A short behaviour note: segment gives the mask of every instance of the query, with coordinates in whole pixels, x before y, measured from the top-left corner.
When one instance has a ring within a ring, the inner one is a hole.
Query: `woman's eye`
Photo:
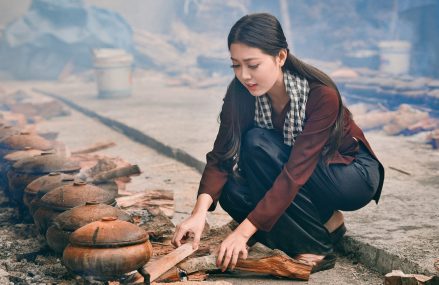
[[[234,69],[238,68],[240,66],[237,64],[232,64],[230,67]]]
[[[249,65],[247,66],[251,69],[255,69],[260,65],[258,64],[254,65]]]

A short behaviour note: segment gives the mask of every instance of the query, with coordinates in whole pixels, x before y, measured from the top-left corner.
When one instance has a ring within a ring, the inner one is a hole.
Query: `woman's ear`
[[[279,52],[278,57],[279,63],[282,68],[283,66],[284,65],[288,55],[288,53],[286,49],[281,49]]]

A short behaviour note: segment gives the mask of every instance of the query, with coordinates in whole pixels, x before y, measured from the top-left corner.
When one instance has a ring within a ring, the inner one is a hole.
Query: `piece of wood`
[[[100,173],[94,177],[90,178],[89,182],[97,183],[101,183],[105,181],[112,180],[119,177],[129,176],[134,175],[138,175],[141,173],[140,169],[138,165],[131,165],[123,167],[114,169],[104,172]]]
[[[395,167],[389,166],[389,169],[391,169],[406,175],[410,176],[412,174],[410,173],[405,171],[397,168]]]
[[[272,250],[265,246],[257,242],[249,251],[248,259],[238,259],[238,261],[235,268],[238,270],[257,273],[273,275],[273,276],[290,278],[295,279],[308,280],[311,273],[312,268],[311,264],[307,264],[291,258],[280,250]],[[177,267],[188,274],[199,271],[214,271],[218,270],[216,263],[217,256],[213,254],[195,258],[191,258],[177,265]]]
[[[117,202],[120,207],[124,209],[146,209],[153,215],[164,215],[171,218],[174,213],[174,197],[172,191],[162,190],[151,190],[145,193],[138,193],[128,196],[121,197],[117,198]]]
[[[186,243],[177,248],[172,252],[164,256],[157,260],[150,262],[138,270],[144,277],[146,279],[145,281],[153,282],[155,280],[164,273],[173,267],[187,257],[196,251],[193,248],[192,243]]]
[[[232,283],[225,281],[179,281],[181,282],[163,283],[155,283],[154,281],[153,285],[161,285],[159,284],[168,285],[233,285]]]
[[[74,155],[90,153],[106,149],[112,147],[116,145],[114,142],[100,142],[88,147],[74,151],[72,151],[72,155]]]
[[[403,272],[399,270],[394,270],[391,272],[386,274],[385,277],[384,281],[384,285],[424,285],[435,284],[433,283],[432,282],[433,278],[432,276],[428,276],[417,274],[406,274]]]

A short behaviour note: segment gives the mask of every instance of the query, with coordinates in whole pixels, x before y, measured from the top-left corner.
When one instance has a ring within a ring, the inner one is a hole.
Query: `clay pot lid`
[[[71,244],[79,246],[98,247],[116,247],[125,246],[143,243],[149,240],[149,237],[146,231],[131,223],[119,220],[115,217],[103,217],[101,220],[90,223],[78,229],[71,234],[69,240]]]
[[[59,229],[67,231],[73,231],[92,222],[101,220],[102,218],[112,216],[110,217],[115,217],[119,220],[130,222],[134,222],[133,221],[130,215],[124,211],[115,207],[109,206],[111,205],[101,204],[93,201],[89,201],[84,205],[76,207],[64,212],[59,215],[54,219],[54,223]]]
[[[21,150],[10,153],[5,156],[4,157],[5,160],[12,162],[19,161],[19,160],[35,156],[41,155],[42,151],[42,150],[33,149],[30,147],[25,147],[24,150]]]
[[[30,173],[35,174],[57,172],[72,172],[77,171],[81,168],[78,162],[72,161],[53,152],[52,150],[48,152],[42,152],[41,155],[35,156],[20,160],[14,163],[12,167],[16,172],[25,173]]]
[[[76,181],[72,184],[65,185],[57,188],[49,192],[42,197],[40,201],[40,206],[56,210],[62,210],[60,211],[68,210],[75,207],[83,205],[88,201],[92,200],[103,204],[112,205],[116,203],[114,194],[112,194],[100,188],[86,183],[82,181]]]
[[[53,143],[49,141],[38,135],[27,132],[19,132],[21,133],[9,136],[2,140],[2,144],[3,148],[7,149],[20,150],[24,149],[27,147],[40,150],[49,150],[53,148]]]
[[[76,178],[72,175],[59,172],[52,172],[48,174],[40,177],[34,180],[29,184],[26,187],[24,191],[25,193],[32,194],[36,195],[38,192],[38,196],[42,196],[46,193],[58,187],[69,183],[73,183]]]

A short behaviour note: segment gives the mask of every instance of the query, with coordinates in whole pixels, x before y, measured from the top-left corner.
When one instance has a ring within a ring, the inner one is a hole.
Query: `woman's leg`
[[[242,145],[241,153],[240,166],[247,181],[247,185],[240,184],[233,179],[229,179],[224,188],[220,200],[221,206],[238,222],[243,221],[270,188],[281,171],[289,156],[290,148],[283,143],[282,135],[270,130],[256,128],[249,131],[246,135]],[[272,248],[277,248],[292,256],[301,253],[312,253],[325,255],[333,251],[329,235],[320,218],[320,213],[315,206],[307,189],[301,189],[290,206],[274,226],[270,232],[258,231],[255,236],[257,240]]]
[[[356,156],[355,161],[349,165],[333,164],[328,165],[323,161],[319,161],[318,165],[310,178],[303,188],[308,189],[312,199],[319,211],[323,222],[327,222],[335,210],[350,211],[356,210],[361,208],[368,204],[372,199],[378,187],[379,181],[379,170],[378,162],[372,157],[364,146],[361,143],[359,152]]]

